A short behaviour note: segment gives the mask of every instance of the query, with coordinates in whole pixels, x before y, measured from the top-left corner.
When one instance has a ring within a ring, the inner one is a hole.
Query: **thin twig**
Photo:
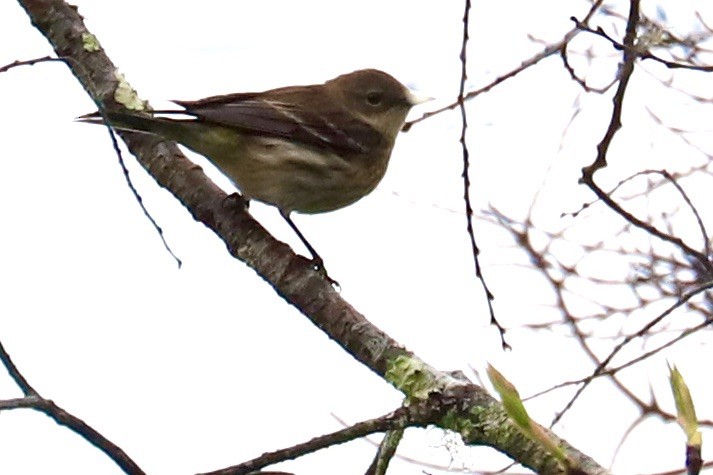
[[[642,337],[647,334],[648,330],[660,322],[674,311],[683,305],[696,295],[707,290],[713,289],[713,282],[709,282],[692,290],[679,298],[676,302],[645,325],[637,332],[624,338],[595,369],[592,374],[587,377],[577,381],[572,381],[558,385],[558,387],[564,387],[565,385],[582,384],[568,402],[565,407],[553,420],[552,424],[556,424],[567,411],[571,408],[574,403],[593,380],[602,375],[610,375],[615,374],[623,369],[650,357],[695,332],[709,325],[713,321],[713,317],[707,319],[702,323],[684,331],[677,337],[655,349],[638,356],[615,368],[605,369],[617,353],[633,340]]]
[[[32,59],[23,61],[17,60],[4,66],[0,67],[0,73],[4,73],[13,68],[23,66],[31,66],[39,63],[46,62],[63,62],[66,60],[63,58],[44,56],[46,57],[36,58]]]
[[[594,29],[582,23],[575,17],[570,18],[576,24],[578,29],[591,33],[606,39],[613,45],[615,49],[623,50],[627,53],[640,58],[644,60],[649,59],[657,62],[665,66],[670,69],[684,69],[702,72],[713,72],[713,66],[700,66],[689,64],[685,64],[663,59],[651,53],[650,51],[641,49],[635,44],[620,43],[610,36],[600,27]]]
[[[328,447],[350,441],[374,433],[404,428],[417,423],[410,421],[409,410],[405,408],[401,408],[380,418],[363,421],[341,430],[313,438],[309,441],[290,447],[272,452],[265,453],[256,458],[237,465],[202,474],[203,475],[244,475],[270,465],[287,460],[293,459],[319,450]]]
[[[391,461],[395,454],[404,433],[404,429],[393,430],[387,431],[378,447],[378,449],[374,459],[364,475],[385,475]]]
[[[117,141],[115,135],[109,126],[107,126],[110,134],[113,147],[116,152],[118,157],[118,161],[127,184],[134,197],[138,203],[143,213],[157,232],[166,250],[175,260],[179,268],[182,266],[182,262],[171,249],[166,240],[162,229],[155,220],[144,205],[142,197],[134,186],[131,180],[128,169],[126,166]],[[56,57],[46,56],[44,57],[21,61],[17,60],[0,68],[0,74],[16,67],[25,66],[31,66],[39,63],[48,62],[60,62],[64,63],[71,62],[73,58],[65,57]],[[100,113],[106,124],[109,123],[105,115],[102,104],[97,103]],[[83,67],[78,64],[74,64],[75,67]]]
[[[140,194],[133,184],[130,175],[114,132],[111,126],[107,125],[107,129],[109,133],[113,149],[117,155],[118,161],[127,185],[141,209],[145,217],[147,218],[158,234],[166,250],[173,258],[176,262],[179,269],[182,267],[182,261],[173,251],[166,240],[163,230],[158,224],[146,207]],[[104,111],[100,107],[100,112],[106,124],[109,124],[104,115]]]
[[[61,408],[52,401],[41,397],[32,387],[18,369],[5,349],[0,342],[0,360],[12,378],[24,393],[26,397],[4,400],[0,401],[0,410],[8,410],[29,408],[44,413],[60,425],[66,427],[80,436],[100,450],[113,461],[128,475],[144,475],[143,471],[121,448],[110,441],[100,433],[80,419]]]
[[[470,92],[463,97],[463,101],[468,101],[480,95],[489,91],[500,84],[514,77],[549,57],[560,52],[560,50],[582,31],[578,28],[573,28],[565,34],[561,40],[551,45],[547,46],[540,52],[521,62],[519,66],[498,77],[486,85],[476,90]],[[429,118],[460,107],[461,101],[457,100],[455,102],[434,111],[424,113],[420,118],[408,122],[402,127],[404,132],[408,131],[412,126]],[[601,7],[603,0],[596,0],[582,21],[585,25],[592,17],[597,10]]]
[[[25,396],[38,396],[37,392],[24,377],[18,369],[0,341],[0,361],[7,370],[12,379],[22,391]]]
[[[463,19],[463,30],[461,52],[460,51],[461,71],[458,99],[459,108],[461,116],[461,131],[460,142],[462,150],[463,162],[462,176],[463,180],[465,213],[467,225],[467,232],[470,242],[475,268],[475,272],[485,294],[490,316],[490,324],[495,326],[499,331],[502,349],[511,349],[510,345],[505,340],[506,329],[500,324],[495,315],[493,304],[494,297],[485,280],[479,258],[480,251],[475,240],[473,225],[473,211],[470,198],[469,152],[466,141],[467,124],[467,111],[465,105],[465,86],[467,79],[467,45],[469,37],[469,17],[471,6],[471,0],[465,0],[465,9]]]

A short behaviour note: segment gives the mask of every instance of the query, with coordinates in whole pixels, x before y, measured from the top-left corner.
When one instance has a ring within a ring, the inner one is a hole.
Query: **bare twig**
[[[237,465],[206,473],[201,475],[244,475],[270,465],[287,460],[293,459],[319,450],[328,447],[350,441],[373,433],[391,430],[398,430],[416,424],[410,418],[408,409],[401,408],[391,413],[382,417],[361,422],[341,430],[314,438],[309,441],[287,448],[263,454],[256,458]]]
[[[545,59],[560,52],[560,50],[582,31],[578,28],[573,28],[564,35],[563,39],[551,45],[547,46],[539,53],[521,62],[519,66],[500,76],[486,85],[468,93],[463,96],[463,101],[468,101],[480,95],[489,91],[495,87],[516,76]],[[402,129],[407,132],[414,125],[418,123],[447,111],[453,110],[459,107],[462,101],[456,100],[456,101],[437,110],[425,113],[420,118],[407,122]],[[596,0],[592,5],[582,22],[586,24],[601,6],[604,0]]]
[[[605,32],[601,27],[594,29],[581,22],[575,16],[570,18],[576,24],[578,29],[591,33],[606,39],[618,50],[622,50],[631,55],[645,60],[648,59],[655,61],[665,66],[670,69],[684,69],[702,72],[713,72],[713,66],[701,66],[697,65],[680,63],[663,59],[653,54],[648,50],[639,48],[636,43],[628,44],[625,40],[624,44],[619,43]]]
[[[144,475],[143,471],[121,448],[110,441],[100,433],[80,419],[61,408],[52,401],[41,397],[20,372],[5,349],[0,342],[0,360],[12,378],[24,393],[26,397],[4,400],[0,400],[0,410],[10,410],[28,408],[44,413],[60,425],[66,427],[99,449],[113,461],[128,475]]]
[[[162,229],[155,220],[146,208],[142,198],[138,191],[134,186],[125,163],[116,138],[111,128],[107,125],[111,139],[113,147],[117,155],[119,164],[126,182],[135,199],[139,205],[143,213],[157,232],[166,250],[175,260],[180,269],[182,262],[171,249],[166,240]],[[31,66],[39,63],[50,62],[72,63],[74,67],[82,68],[82,66],[74,61],[71,57],[54,57],[46,56],[44,57],[21,61],[17,60],[0,68],[0,74],[17,67],[24,66]],[[104,115],[103,104],[97,103],[100,113],[105,120],[105,123],[109,124]]]
[[[465,89],[467,78],[467,51],[469,19],[471,4],[470,0],[465,0],[465,9],[463,19],[463,30],[462,43],[460,55],[461,67],[458,101],[461,118],[461,131],[460,142],[462,150],[463,162],[462,178],[463,178],[465,212],[467,227],[467,233],[469,237],[475,268],[475,272],[480,282],[486,297],[490,318],[490,324],[495,326],[499,332],[503,349],[511,349],[505,338],[506,329],[500,324],[495,315],[493,304],[494,297],[485,280],[479,258],[480,251],[475,240],[473,225],[473,211],[470,198],[469,152],[466,140],[467,124],[467,112],[464,101]]]
[[[385,475],[391,460],[394,456],[404,433],[404,429],[398,429],[396,430],[391,430],[386,432],[379,446],[376,454],[372,463],[365,473],[368,475]]]
[[[18,60],[8,64],[0,67],[0,73],[6,72],[16,67],[25,66],[31,66],[39,63],[48,62],[63,62],[66,60],[63,58],[46,56],[44,57],[31,59],[22,61]]]

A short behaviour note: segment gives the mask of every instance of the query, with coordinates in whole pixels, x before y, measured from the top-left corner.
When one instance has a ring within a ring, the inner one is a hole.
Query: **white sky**
[[[213,470],[341,428],[330,412],[350,422],[381,415],[399,406],[400,394],[356,362],[311,325],[247,267],[229,257],[223,245],[125,155],[133,181],[184,266],[178,271],[126,186],[105,130],[72,121],[95,107],[62,64],[44,64],[0,74],[0,92],[3,159],[0,188],[4,224],[0,240],[0,339],[28,379],[41,393],[84,420],[120,446],[148,473],[159,475]],[[518,331],[517,326],[553,317],[550,294],[527,272],[510,264],[523,261],[505,234],[479,220],[476,225],[487,277],[496,297],[496,310],[515,351],[502,353],[496,331],[489,327],[486,304],[474,275],[463,215],[459,117],[454,112],[424,122],[399,138],[387,176],[375,192],[352,207],[329,214],[294,218],[341,284],[343,297],[384,330],[440,370],[481,369],[490,360],[526,394],[590,372],[572,343],[560,336]],[[320,81],[364,66],[383,69],[444,105],[458,93],[462,2],[362,1],[179,2],[126,0],[119,3],[79,1],[79,11],[115,63],[144,98],[161,107],[162,101]],[[611,106],[608,97],[581,97],[555,57],[469,105],[474,206],[480,209],[490,203],[521,218],[542,187],[538,219],[547,226],[561,226],[560,216],[590,198],[577,183],[580,168],[591,160]],[[553,42],[572,26],[569,17],[586,13],[586,3],[563,1],[473,2],[469,56],[471,87],[483,85],[541,49],[527,35]],[[116,467],[87,443],[38,414],[13,410],[0,417],[0,473],[120,473]],[[556,431],[606,466],[632,411],[631,406],[613,401],[602,409],[595,386]],[[652,425],[629,440],[614,469],[622,474],[673,468],[681,463],[683,442],[677,427]],[[0,65],[50,54],[48,45],[15,3],[0,2]],[[299,473],[362,474],[374,455],[371,445],[358,441],[279,467]],[[402,454],[446,465],[449,460],[438,431],[411,431]],[[254,203],[250,212],[274,234],[304,252],[274,209]],[[546,424],[569,392],[530,402],[532,415]],[[665,391],[664,367],[659,360],[640,381]],[[396,460],[391,474],[421,474],[421,468]],[[7,377],[0,377],[0,398],[20,396]],[[642,432],[653,433],[644,457],[634,449]],[[577,102],[586,110],[561,139]],[[662,145],[651,149],[651,163],[671,157]],[[687,29],[693,20],[667,11],[670,20]],[[649,128],[631,127],[647,141],[656,142]],[[669,353],[686,374],[686,354]],[[631,101],[648,102],[645,83]],[[606,171],[601,175],[615,183],[626,174]],[[213,171],[206,171],[229,191],[228,182]],[[473,460],[493,451],[480,449]]]

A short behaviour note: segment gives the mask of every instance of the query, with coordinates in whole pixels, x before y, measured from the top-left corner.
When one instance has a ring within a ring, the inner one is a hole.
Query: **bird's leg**
[[[296,226],[289,216],[289,212],[284,212],[280,210],[281,215],[301,240],[312,256],[312,264],[315,269],[324,269],[323,260],[301,232]]]
[[[280,214],[299,238],[308,250],[312,256],[311,264],[313,268],[323,274],[328,281],[337,287],[340,287],[337,281],[329,277],[321,257],[297,227],[291,219],[288,212],[280,210]]]

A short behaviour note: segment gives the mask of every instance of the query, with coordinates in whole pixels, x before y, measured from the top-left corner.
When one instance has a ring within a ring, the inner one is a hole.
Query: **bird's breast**
[[[375,156],[368,154],[339,154],[332,151],[295,143],[283,139],[256,137],[253,144],[248,147],[251,151],[236,159],[230,170],[223,170],[246,196],[276,206],[284,211],[295,211],[312,214],[335,210],[352,204],[372,191],[384,176],[388,163],[388,154]]]

